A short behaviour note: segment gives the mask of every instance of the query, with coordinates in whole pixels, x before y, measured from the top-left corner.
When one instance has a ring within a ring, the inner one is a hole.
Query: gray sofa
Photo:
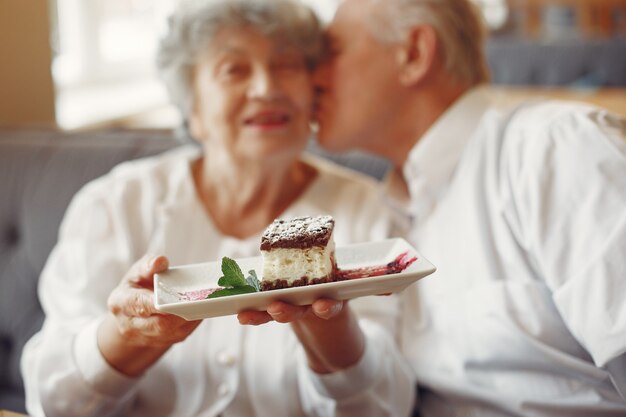
[[[626,39],[621,38],[609,39],[579,39],[544,41],[536,41],[504,37],[494,37],[487,42],[486,49],[487,60],[492,74],[493,83],[503,85],[565,86],[586,87],[613,87],[626,86]]]
[[[179,144],[168,131],[136,131],[112,130],[67,134],[51,130],[0,130],[0,408],[24,412],[24,392],[19,368],[22,346],[41,327],[43,316],[37,297],[37,281],[49,253],[55,243],[60,222],[70,199],[84,183],[107,172],[115,165],[123,161],[162,152]],[[383,176],[388,167],[386,161],[363,154],[331,155],[311,144],[310,151],[324,156],[378,178]]]

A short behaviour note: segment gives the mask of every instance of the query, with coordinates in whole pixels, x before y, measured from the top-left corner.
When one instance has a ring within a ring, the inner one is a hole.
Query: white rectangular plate
[[[350,299],[365,296],[400,292],[419,279],[433,273],[436,269],[429,261],[424,258],[404,239],[396,238],[381,241],[356,244],[336,248],[337,265],[341,269],[350,269],[387,264],[404,252],[418,258],[409,267],[400,273],[313,285],[222,297],[220,298],[189,301],[181,298],[181,293],[217,287],[217,281],[221,275],[221,261],[174,267],[163,273],[155,275],[154,282],[156,308],[160,311],[170,313],[191,320],[236,314],[243,310],[264,310],[272,301],[279,300],[298,305],[307,305],[319,298],[330,298],[338,300]],[[255,269],[259,280],[262,280],[262,256],[257,257],[236,259],[245,276],[249,270]]]

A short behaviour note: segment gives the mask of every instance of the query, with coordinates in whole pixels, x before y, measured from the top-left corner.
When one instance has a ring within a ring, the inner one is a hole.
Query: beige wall
[[[47,0],[0,0],[0,125],[45,125],[54,123],[54,92],[51,74],[50,26]]]

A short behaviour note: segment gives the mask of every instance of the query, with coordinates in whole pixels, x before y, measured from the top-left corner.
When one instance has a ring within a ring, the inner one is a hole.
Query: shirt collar
[[[418,141],[410,152],[403,168],[403,174],[408,186],[413,208],[417,210],[418,218],[428,208],[432,208],[437,200],[441,196],[452,176],[465,146],[472,136],[489,104],[488,87],[476,87],[467,92],[456,101],[451,107],[447,109],[431,127]]]
[[[391,236],[406,236],[412,225],[411,202],[403,175],[397,170],[391,169],[386,175],[381,185],[380,190],[382,198],[393,220],[392,227]]]

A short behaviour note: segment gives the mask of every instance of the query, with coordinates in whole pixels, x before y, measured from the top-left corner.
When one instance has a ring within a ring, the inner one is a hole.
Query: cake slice
[[[261,239],[261,251],[263,255],[263,277],[260,285],[261,291],[309,285],[335,281],[336,277],[335,245],[333,240],[334,220],[330,215],[311,217],[300,217],[289,220],[275,220],[264,232]]]

